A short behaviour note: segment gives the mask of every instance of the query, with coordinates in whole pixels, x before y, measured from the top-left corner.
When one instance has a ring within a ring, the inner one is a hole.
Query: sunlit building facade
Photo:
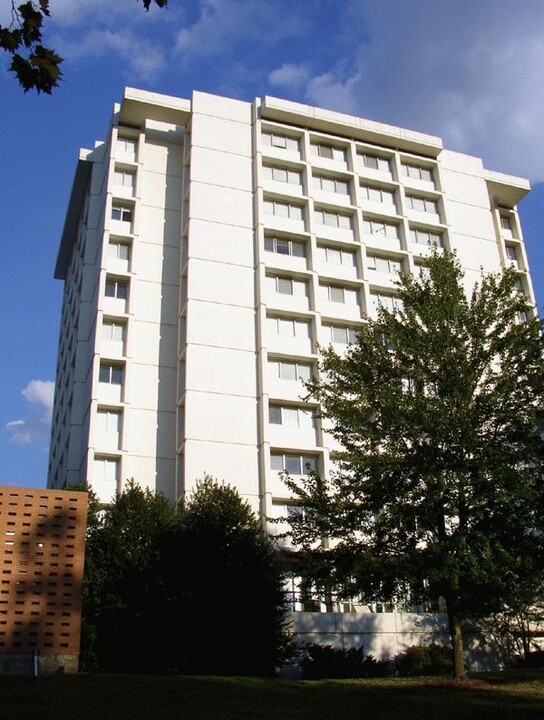
[[[235,486],[266,517],[283,516],[289,511],[289,493],[280,476],[285,468],[295,478],[311,469],[327,474],[339,449],[304,394],[303,381],[314,373],[320,345],[331,344],[342,353],[360,326],[382,306],[395,307],[398,272],[420,273],[422,260],[432,247],[456,250],[468,288],[486,271],[498,271],[513,263],[521,272],[521,282],[530,299],[534,300],[516,205],[530,188],[525,180],[486,170],[480,159],[444,149],[440,138],[270,97],[246,102],[196,92],[187,100],[127,88],[122,103],[115,107],[107,139],[80,153],[56,267],[56,277],[65,281],[49,471],[49,487],[60,488],[85,480],[105,503],[131,478],[176,500],[207,473]]]

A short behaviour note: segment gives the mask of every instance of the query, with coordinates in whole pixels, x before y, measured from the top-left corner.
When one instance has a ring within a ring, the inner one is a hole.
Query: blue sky
[[[441,136],[447,148],[482,157],[488,168],[529,178],[534,189],[519,206],[538,305],[544,305],[544,82],[544,2],[536,0],[314,0],[170,0],[167,11],[153,7],[148,14],[133,0],[51,0],[51,17],[46,26],[44,42],[65,57],[63,83],[51,96],[24,95],[0,58],[0,173],[1,323],[0,484],[45,487],[50,414],[63,284],[53,279],[54,264],[79,148],[104,138],[114,102],[121,100],[126,85],[187,98],[195,89],[249,100],[267,94],[325,107]],[[8,21],[10,0],[0,0],[0,25]]]

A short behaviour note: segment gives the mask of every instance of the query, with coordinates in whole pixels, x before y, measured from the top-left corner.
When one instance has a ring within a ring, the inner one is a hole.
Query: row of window
[[[267,329],[271,336],[276,335],[281,337],[302,340],[310,340],[312,337],[311,324],[310,320],[305,320],[296,318],[268,316],[266,321],[267,323]],[[346,344],[355,342],[356,338],[357,329],[349,326],[328,324],[321,324],[321,334],[325,344],[332,343]],[[381,299],[391,297],[386,295],[379,295]]]
[[[360,150],[356,154],[356,164],[358,168],[375,170],[391,176],[392,170],[392,156],[382,155]],[[347,163],[347,148],[322,141],[310,141],[310,153],[312,157],[335,161],[344,165]],[[290,152],[300,154],[300,139],[280,132],[272,132],[264,131],[261,136],[263,146],[286,150]],[[417,162],[404,160],[401,164],[401,173],[407,177],[430,183],[434,182],[432,166]]]
[[[305,204],[283,200],[277,200],[265,199],[263,208],[265,214],[301,221],[305,219]],[[317,223],[333,227],[352,229],[352,212],[346,211],[333,211],[316,208],[313,215]],[[361,186],[362,196],[369,201],[396,209],[395,191],[382,188],[369,186]],[[418,212],[437,216],[440,214],[437,200],[429,197],[410,195],[405,196],[408,208]]]

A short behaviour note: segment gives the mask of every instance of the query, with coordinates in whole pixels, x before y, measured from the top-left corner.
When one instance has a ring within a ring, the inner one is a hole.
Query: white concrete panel
[[[178,296],[179,292],[177,287],[173,285],[163,285],[156,283],[141,281],[137,281],[131,295],[130,309],[134,316],[149,322],[155,322],[159,321],[168,325],[177,325],[178,309]]]
[[[298,257],[269,252],[265,252],[265,262],[267,268],[275,268],[293,271],[304,271],[308,269],[308,257]],[[307,253],[309,253],[309,243],[307,246]]]
[[[186,387],[188,391],[193,390],[221,394],[255,397],[257,381],[256,376],[256,359],[254,353],[223,348],[190,345],[187,349],[185,358],[186,368]]]
[[[471,236],[476,239],[480,238],[492,240],[494,241],[496,237],[495,230],[491,213],[487,209],[469,205],[462,203],[453,202],[448,204],[447,208],[448,216],[448,221],[454,232],[464,235]]]
[[[335,240],[348,243],[356,241],[353,229],[346,229],[330,227],[323,224],[318,223],[314,221],[313,226],[313,230],[318,238]]]
[[[275,216],[270,214],[263,214],[263,219],[265,227],[274,230],[282,231],[285,233],[292,233],[297,234],[304,233],[306,228],[305,221],[303,220],[297,220]]]
[[[247,156],[251,156],[252,148],[251,130],[250,126],[235,121],[203,115],[193,115],[191,141],[193,146],[224,150],[224,152]]]
[[[440,170],[453,170],[467,174],[475,175],[481,177],[483,176],[484,172],[483,164],[480,158],[448,150],[442,150],[439,156]]]
[[[123,442],[124,448],[129,454],[154,457],[157,451],[157,414],[154,408],[147,409],[131,407],[126,418]]]
[[[123,473],[122,482],[125,484],[132,479],[144,489],[148,487],[152,490],[155,490],[157,481],[156,460],[154,456],[146,456],[135,453],[125,456],[123,464]]]
[[[452,248],[457,251],[459,260],[462,267],[477,270],[482,267],[488,272],[495,272],[500,271],[501,267],[497,243],[492,241],[475,240],[473,237],[458,234],[457,233],[450,236]]]
[[[182,146],[178,144],[165,144],[146,139],[146,141],[140,145],[140,160],[143,166],[149,171],[158,173],[181,176],[182,172]]]
[[[159,376],[159,367],[152,365],[143,365],[136,363],[131,363],[127,371],[126,383],[127,395],[130,399],[131,409],[136,408],[157,408]]]
[[[198,91],[193,91],[191,103],[192,112],[195,114],[207,114],[219,118],[234,120],[243,123],[251,123],[251,104],[247,102],[224,97]]]
[[[401,241],[399,237],[398,239],[392,238],[387,238],[383,236],[362,234],[362,243],[373,249],[385,251],[397,251],[401,250]]]
[[[162,209],[149,206],[141,206],[139,214],[139,234],[142,239],[149,243],[155,243],[169,245],[179,248],[181,239],[181,224],[180,213],[175,210]]]
[[[252,162],[251,158],[206,148],[193,147],[191,158],[191,182],[200,182],[208,184],[247,191],[253,188],[252,171]]]
[[[242,265],[253,268],[255,263],[254,256],[253,230],[249,228],[244,228],[193,218],[189,225],[189,242],[190,254],[192,258],[209,259],[228,264]]]
[[[258,475],[258,455],[256,446],[239,445],[227,443],[216,443],[188,440],[185,445],[185,473],[186,489],[190,490],[195,485],[197,480],[202,479],[206,473],[211,475],[217,480],[236,487],[242,496],[255,502],[259,492]]]
[[[486,208],[490,208],[489,194],[486,182],[480,177],[447,170],[443,170],[441,174],[442,184],[443,191],[446,193],[448,203],[457,201]]]
[[[311,338],[291,338],[267,332],[263,340],[263,345],[267,348],[269,352],[280,353],[287,353],[304,356],[312,353],[312,342]]]
[[[267,433],[267,439],[271,445],[277,447],[295,449],[312,449],[317,447],[317,434],[315,428],[305,428],[284,426],[282,425],[268,424]]]
[[[352,204],[350,195],[340,194],[341,193],[327,192],[319,189],[311,188],[310,194],[316,202],[327,204],[332,204],[341,207],[348,207]]]
[[[187,342],[221,347],[255,351],[255,313],[253,309],[209,303],[193,300],[188,303],[187,324]]]
[[[253,204],[252,193],[234,189],[197,183],[192,183],[190,198],[190,217],[204,220],[249,228],[253,228]]]
[[[278,194],[287,194],[292,197],[301,197],[305,194],[302,185],[298,185],[293,183],[287,183],[275,181],[264,177],[262,181],[262,186],[265,191]],[[329,196],[329,202],[331,201]]]
[[[172,285],[177,285],[179,280],[179,249],[168,246],[163,246],[151,243],[140,241],[134,249],[133,256],[133,272],[138,275],[138,280],[144,280]]]
[[[234,443],[256,445],[257,441],[257,410],[256,399],[243,397],[188,391],[185,400],[185,425],[187,438],[205,440],[220,443]]]
[[[305,312],[309,310],[310,306],[310,302],[309,297],[300,296],[300,297],[282,294],[277,292],[270,291],[265,285],[264,301],[268,307],[278,310],[284,310],[290,312]]]
[[[188,298],[224,304],[244,306],[255,308],[254,273],[251,268],[196,259],[191,259],[188,265]]]
[[[341,320],[360,321],[362,316],[361,305],[348,305],[339,303],[323,301],[319,301],[318,308],[322,315],[331,318],[337,318]]]
[[[158,365],[160,356],[161,327],[159,323],[153,322],[147,322],[135,318],[131,325],[131,329],[130,348],[132,357],[139,363],[148,364],[154,364]],[[175,359],[175,343],[174,346],[174,352],[173,359]]]

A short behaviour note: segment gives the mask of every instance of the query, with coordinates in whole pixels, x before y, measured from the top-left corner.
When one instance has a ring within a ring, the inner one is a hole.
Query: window
[[[119,473],[119,460],[111,458],[99,458],[95,457],[93,465],[93,480],[100,481],[104,481],[117,482]]]
[[[505,251],[507,260],[517,265],[518,263],[518,257],[516,248],[512,245],[506,245],[505,247]]]
[[[390,163],[388,159],[381,157],[364,153],[358,154],[358,156],[361,165],[366,168],[373,169],[385,172],[390,172]]]
[[[123,153],[129,156],[134,160],[136,156],[136,141],[135,139],[118,136],[116,146],[118,152]]]
[[[315,189],[338,194],[349,195],[349,181],[324,176],[314,175],[312,179],[312,184]]]
[[[340,303],[350,305],[358,305],[358,291],[353,289],[331,285],[319,284],[319,299],[326,301]]]
[[[417,263],[414,266],[414,276],[423,279],[428,279],[430,276],[430,271],[428,267]]]
[[[325,263],[343,266],[351,267],[355,266],[355,252],[333,248],[329,246],[317,246],[317,256],[319,260]]]
[[[407,206],[411,209],[419,212],[423,212],[433,214],[438,214],[438,205],[436,201],[432,199],[419,196],[406,195]]]
[[[97,430],[102,432],[119,433],[121,429],[121,412],[112,410],[98,409],[97,411],[96,422]]]
[[[411,178],[420,180],[428,182],[433,182],[433,178],[432,171],[430,168],[420,166],[407,163],[402,163],[402,171],[404,175]]]
[[[128,282],[122,280],[118,280],[107,278],[105,288],[105,296],[108,297],[124,300],[126,300],[128,296]]]
[[[101,363],[99,373],[99,382],[114,385],[123,385],[123,367],[119,365],[107,363]]]
[[[371,293],[371,303],[374,310],[377,311],[380,307],[392,313],[396,310],[401,308],[401,301],[396,297],[392,295],[385,294],[379,293]]]
[[[263,165],[263,178],[279,182],[297,185],[301,185],[301,172],[281,167],[267,165]]]
[[[311,365],[296,362],[284,361],[285,360],[277,361],[273,360],[268,363],[272,376],[280,379],[292,381],[297,381],[301,380],[305,381],[310,379],[311,375]]]
[[[108,256],[113,259],[129,261],[130,257],[130,243],[114,240],[110,240],[108,246]]]
[[[514,229],[513,218],[509,214],[500,214],[500,221],[501,233],[503,236],[511,238],[515,236],[513,231]]]
[[[124,206],[115,204],[112,207],[112,219],[123,222],[131,223],[133,218],[133,208],[128,206]]]
[[[269,407],[269,420],[270,424],[281,425],[287,427],[310,428],[315,427],[315,419],[312,411],[298,407],[288,406],[275,406],[273,405]]]
[[[299,139],[275,133],[262,133],[262,141],[263,145],[299,152]]]
[[[122,170],[115,170],[113,180],[115,185],[129,188],[133,190],[135,183],[135,173]]]
[[[321,210],[316,210],[314,215],[316,222],[325,226],[351,230],[352,226],[352,221],[350,215]]]
[[[264,209],[265,213],[278,217],[287,218],[300,221],[303,220],[303,206],[278,201],[266,200],[264,202]]]
[[[123,342],[125,337],[125,324],[114,321],[104,320],[102,326],[102,331],[101,335],[103,340],[110,340],[119,342]]]
[[[374,235],[385,237],[392,239],[399,239],[399,232],[398,225],[379,220],[363,220],[363,234]]]
[[[270,458],[271,462],[271,469],[280,472],[286,472],[293,475],[307,475],[312,472],[316,472],[316,457],[312,456],[271,452]]]
[[[341,162],[345,162],[346,156],[345,150],[325,143],[316,143],[312,142],[310,146],[311,154],[321,158],[330,159]]]
[[[283,337],[298,338],[302,338],[309,339],[311,336],[310,327],[310,323],[307,321],[295,319],[279,317],[267,317],[267,325],[272,333]]]
[[[394,191],[388,189],[372,186],[361,185],[361,190],[363,198],[371,202],[379,203],[392,206],[395,206],[395,200]]]
[[[418,230],[410,229],[410,240],[412,243],[425,246],[443,248],[443,243],[442,236],[438,233],[422,230]]]
[[[346,344],[355,343],[357,340],[357,330],[354,328],[345,326],[325,325],[324,324],[323,329],[326,341],[330,343]]]
[[[367,258],[367,268],[382,273],[397,274],[402,271],[402,263],[398,260],[390,258],[368,255]]]
[[[298,257],[305,257],[305,243],[284,238],[272,237],[265,237],[265,251],[276,253],[282,255],[288,255]]]
[[[308,283],[305,281],[298,280],[291,278],[268,275],[266,278],[266,282],[268,289],[275,293],[300,297],[306,297],[308,294]]]

